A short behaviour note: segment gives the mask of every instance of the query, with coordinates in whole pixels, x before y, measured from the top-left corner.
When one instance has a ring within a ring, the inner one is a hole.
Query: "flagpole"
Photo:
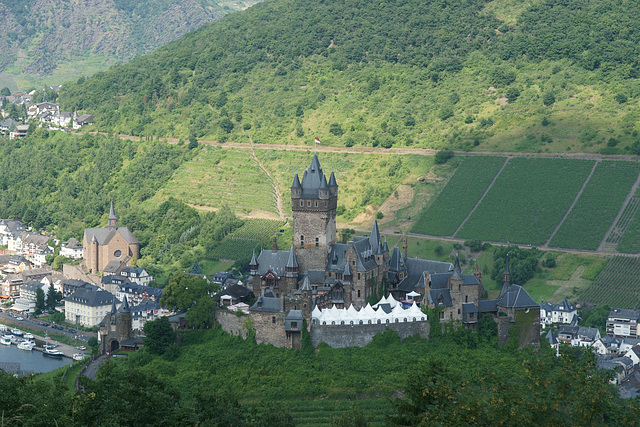
[[[314,138],[314,155],[316,154],[317,140],[317,138]]]

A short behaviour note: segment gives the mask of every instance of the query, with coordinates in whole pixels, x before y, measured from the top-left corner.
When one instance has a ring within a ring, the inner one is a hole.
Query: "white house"
[[[25,228],[22,222],[18,220],[10,220],[0,219],[0,246],[9,246],[9,240],[13,240],[23,232]]]
[[[99,324],[110,310],[115,297],[114,295],[91,284],[85,284],[77,289],[74,293],[64,299],[65,307],[65,320],[68,322],[88,327],[92,327]],[[115,304],[119,304],[118,300]]]
[[[128,278],[132,282],[136,283],[143,286],[148,286],[151,281],[153,281],[153,276],[149,275],[145,269],[139,267],[125,266],[120,270],[120,275]]]
[[[606,329],[607,335],[622,338],[638,338],[638,324],[640,321],[640,310],[622,309],[612,309],[609,314],[606,325]]]
[[[575,316],[577,316],[577,308],[572,303],[565,299],[557,305],[542,301],[540,311],[540,320],[543,327],[556,323],[570,324]]]
[[[60,255],[66,257],[72,258],[74,259],[78,259],[82,258],[83,254],[83,248],[81,243],[76,239],[72,237],[68,241],[61,244]]]

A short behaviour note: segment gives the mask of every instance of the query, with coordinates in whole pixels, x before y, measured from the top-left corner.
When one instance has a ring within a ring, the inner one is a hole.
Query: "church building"
[[[83,241],[83,256],[85,264],[90,273],[95,274],[100,271],[103,271],[110,262],[115,262],[129,264],[132,258],[140,258],[140,242],[127,227],[117,227],[117,219],[112,201],[110,207],[107,226],[102,228],[85,229]]]

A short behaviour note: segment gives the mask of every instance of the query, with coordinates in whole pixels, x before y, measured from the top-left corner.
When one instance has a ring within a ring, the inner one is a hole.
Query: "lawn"
[[[465,157],[447,184],[434,201],[422,213],[411,231],[415,232],[433,235],[453,235],[459,226],[480,199],[493,179],[504,163],[506,159],[502,157],[472,157]]]
[[[567,211],[593,166],[594,162],[589,160],[546,158],[515,158],[510,160],[486,196],[458,233],[456,237],[503,242],[538,245],[544,244]]]
[[[618,213],[640,171],[640,165],[636,162],[614,161],[602,161],[598,165],[572,210],[550,243],[551,246],[594,250],[598,247]]]

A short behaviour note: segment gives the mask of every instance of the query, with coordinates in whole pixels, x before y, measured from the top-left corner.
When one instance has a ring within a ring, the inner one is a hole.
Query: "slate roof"
[[[64,247],[68,249],[82,249],[82,245],[78,240],[73,237],[72,237],[66,242],[62,243],[61,247]]]
[[[556,305],[555,304],[554,311],[571,312],[576,310],[575,306],[570,302],[566,299],[565,299],[560,303]]]
[[[107,263],[107,264],[104,269],[103,272],[107,274],[117,274],[123,266],[123,262],[119,260],[112,260]]]
[[[435,305],[437,307],[445,307],[443,306],[449,307],[453,306],[451,296],[448,288],[446,289],[433,289],[429,291],[427,295],[429,300],[431,304]]]
[[[557,339],[553,330],[551,328],[547,333],[545,337],[551,346],[556,345],[559,343]]]
[[[133,319],[143,317],[143,313],[156,310],[160,310],[161,308],[160,304],[155,301],[147,301],[135,306],[131,307],[130,310]]]
[[[159,300],[162,294],[162,288],[158,288],[149,286],[145,286],[126,280],[125,282],[119,285],[120,291],[127,294],[138,294],[140,295],[146,292],[149,296],[153,296],[157,300]]]
[[[297,256],[296,255],[293,244],[290,249],[288,258],[286,266],[286,268],[298,268]]]
[[[392,253],[389,263],[389,271],[397,272],[407,270],[401,253],[399,247],[394,247]]]
[[[479,312],[484,313],[494,313],[498,311],[497,306],[497,300],[481,299],[478,302],[478,308]]]
[[[609,318],[621,318],[635,320],[640,319],[640,310],[626,309],[622,309],[618,308],[610,311]]]
[[[112,238],[119,232],[126,241],[130,244],[139,244],[139,241],[127,227],[105,227],[101,228],[85,229],[85,235],[87,241],[93,241],[94,237],[101,246],[109,243]]]
[[[245,298],[250,295],[251,291],[246,287],[241,285],[235,284],[228,287],[216,294],[216,299],[220,299],[220,297],[227,295],[231,296],[234,301],[241,298]]]
[[[289,251],[277,250],[279,251],[273,252],[272,250],[268,250],[262,249],[257,259],[258,267],[258,271],[259,275],[263,275],[265,273],[270,269],[280,276],[280,275],[284,274],[286,265],[289,257]]]
[[[124,266],[121,271],[121,274],[128,277],[132,277],[137,278],[141,277],[143,273],[146,273],[145,269],[135,266]]]
[[[130,283],[129,279],[127,277],[115,274],[113,275],[106,275],[101,278],[101,283],[104,284],[111,284],[122,285],[126,283]]]
[[[64,300],[75,303],[93,307],[108,305],[112,304],[115,299],[118,302],[112,294],[93,285],[89,284],[80,287],[71,295]]]
[[[405,266],[407,270],[407,276],[398,284],[398,289],[407,292],[415,291],[416,289],[425,287],[424,278],[424,272],[429,272],[432,282],[432,288],[448,288],[448,278],[454,266],[451,263],[419,259],[415,258],[409,258],[405,260]],[[439,285],[434,285],[433,278],[436,275],[436,281]],[[445,281],[441,283],[440,277]]]
[[[496,300],[498,305],[502,307],[518,309],[535,308],[540,308],[540,305],[534,301],[524,288],[518,285],[510,285],[502,295]]]
[[[314,154],[312,161],[308,169],[305,170],[301,183],[302,191],[301,198],[310,199],[315,199],[319,197],[319,191],[321,187],[325,189],[329,187],[326,178],[316,154]],[[294,179],[294,186],[295,184],[295,177]]]
[[[249,311],[268,312],[281,312],[280,298],[276,297],[272,292],[268,291],[263,295],[259,296],[253,306],[250,307]]]
[[[466,313],[478,313],[478,309],[474,303],[463,303],[462,306],[463,312]]]

